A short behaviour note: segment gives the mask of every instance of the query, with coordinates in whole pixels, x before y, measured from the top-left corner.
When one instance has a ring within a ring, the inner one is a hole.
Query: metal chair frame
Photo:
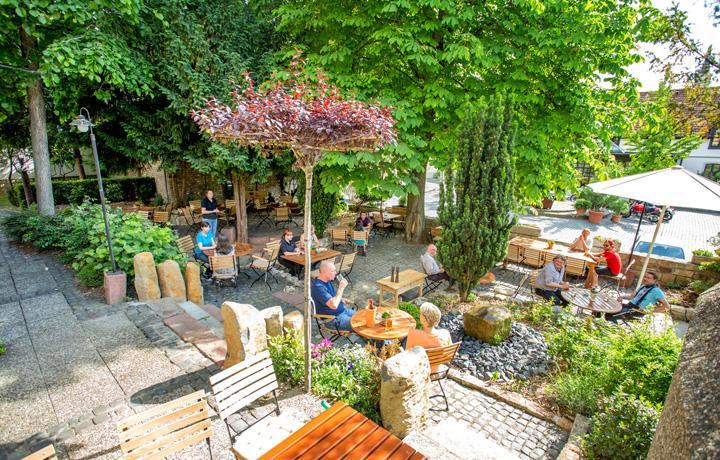
[[[426,276],[424,281],[425,283],[423,290],[424,294],[428,294],[439,288],[443,284],[443,280],[432,280],[428,277],[430,276],[425,269],[425,266],[423,265],[421,259],[421,265]]]
[[[430,373],[430,381],[437,381],[441,391],[441,394],[430,395],[429,399],[438,398],[442,398],[445,403],[444,409],[429,408],[433,411],[449,411],[449,406],[446,394],[441,382],[447,378],[450,369],[449,365],[453,360],[463,342],[456,342],[448,346],[426,349],[431,366],[436,365],[440,366],[437,371]]]
[[[322,338],[326,340],[329,340],[334,343],[341,338],[345,338],[348,342],[352,343],[349,338],[352,332],[348,331],[340,330],[337,326],[333,329],[327,324],[336,318],[332,315],[316,314],[316,306],[314,301],[311,297],[310,302],[312,311],[312,315],[316,322],[319,331]],[[325,335],[329,335],[329,338]]]
[[[343,254],[340,261],[337,272],[341,274],[350,280],[350,275],[353,269],[355,260],[357,256],[357,252],[351,252],[353,253]]]
[[[270,207],[266,204],[261,203],[257,198],[254,202],[254,208],[257,214],[260,218],[259,222],[256,225],[256,227],[260,227],[263,223],[267,223],[271,227],[272,227]]]
[[[251,288],[261,279],[263,279],[268,288],[272,290],[267,278],[268,274],[270,274],[275,282],[278,282],[271,270],[277,261],[280,246],[278,244],[263,248],[263,256],[252,256],[253,260],[249,267],[258,276],[251,284]],[[262,272],[258,271],[253,265],[254,261],[261,259],[267,261],[267,266]],[[269,252],[269,257],[262,257]]]

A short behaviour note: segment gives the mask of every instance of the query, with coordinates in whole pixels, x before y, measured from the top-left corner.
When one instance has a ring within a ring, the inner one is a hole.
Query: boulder
[[[302,331],[303,327],[303,314],[299,311],[293,311],[283,316],[283,328],[288,330],[292,329]]]
[[[226,369],[267,348],[266,328],[264,316],[251,305],[232,302],[223,302],[221,312],[224,324],[225,339],[227,343],[227,353],[224,363],[224,368]]]
[[[410,350],[402,352],[384,361],[381,370],[380,411],[384,427],[397,436],[402,438],[413,431],[421,431],[427,426],[429,415],[430,366],[426,351],[421,347],[417,346]]]
[[[186,265],[185,274],[187,299],[197,305],[204,305],[204,292],[200,277],[200,268],[198,264],[193,262],[191,262]]]
[[[281,306],[273,306],[275,307],[266,308],[260,312],[263,317],[265,321],[266,328],[266,332],[267,336],[272,337],[279,336],[283,334],[283,314]]]
[[[161,289],[162,297],[168,297],[182,300],[186,300],[186,289],[184,280],[178,263],[173,260],[168,260],[157,265],[157,270],[160,289]]]
[[[155,300],[161,298],[160,286],[159,288],[158,277],[154,261],[153,254],[149,252],[142,252],[134,255],[134,270],[135,274],[134,285],[139,301]]]
[[[511,313],[506,307],[497,305],[480,305],[475,307],[463,315],[464,323],[464,330],[465,334],[491,344],[496,345],[507,339],[511,331],[512,320]]]

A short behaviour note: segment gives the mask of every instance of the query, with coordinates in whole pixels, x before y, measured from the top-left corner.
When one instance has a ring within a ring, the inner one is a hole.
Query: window
[[[713,180],[720,180],[720,163],[706,163],[702,174],[703,176]]]
[[[710,140],[708,146],[709,149],[720,149],[720,132],[718,132],[718,130],[714,128],[710,133]]]

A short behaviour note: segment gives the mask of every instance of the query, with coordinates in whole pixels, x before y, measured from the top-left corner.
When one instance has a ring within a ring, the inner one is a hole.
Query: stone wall
[[[720,280],[720,273],[708,271],[703,271],[699,269],[699,264],[660,257],[651,256],[647,269],[657,273],[661,283],[675,282],[680,283],[688,283],[694,280],[702,279],[707,280]],[[632,285],[641,270],[645,258],[645,254],[638,255],[636,254],[632,256],[636,261],[632,268],[628,272],[629,278],[628,285]],[[620,252],[624,267],[629,262],[629,253],[625,252]]]
[[[649,454],[648,459],[655,460],[696,458],[701,459],[720,458],[720,368],[717,357],[720,353],[720,283],[697,299],[697,316],[690,324],[659,422]]]

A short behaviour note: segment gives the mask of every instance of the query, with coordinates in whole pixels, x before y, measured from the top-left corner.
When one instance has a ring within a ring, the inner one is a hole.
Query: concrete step
[[[419,447],[415,448],[432,458],[438,458],[490,460],[519,460],[519,454],[506,448],[464,423],[453,419],[446,419],[437,424],[432,425],[419,434],[423,436],[418,439],[426,442],[430,441],[434,444],[427,444],[427,449],[440,447],[448,452],[446,454],[439,450],[438,455],[424,452]],[[407,438],[403,441],[407,442]]]
[[[413,431],[403,439],[403,442],[407,444],[431,460],[463,460],[452,453],[443,445],[425,435],[423,432]]]
[[[217,337],[224,340],[224,327],[222,322],[208,312],[209,308],[204,308],[197,305],[190,301],[185,301],[178,304],[178,306],[190,316],[212,331],[213,334]]]
[[[192,344],[205,356],[221,366],[224,360],[227,348],[224,338],[224,325],[206,310],[189,301],[175,302],[176,314],[162,318],[163,322],[171,329],[184,341]],[[167,313],[174,311],[167,302],[163,302],[162,312]]]

